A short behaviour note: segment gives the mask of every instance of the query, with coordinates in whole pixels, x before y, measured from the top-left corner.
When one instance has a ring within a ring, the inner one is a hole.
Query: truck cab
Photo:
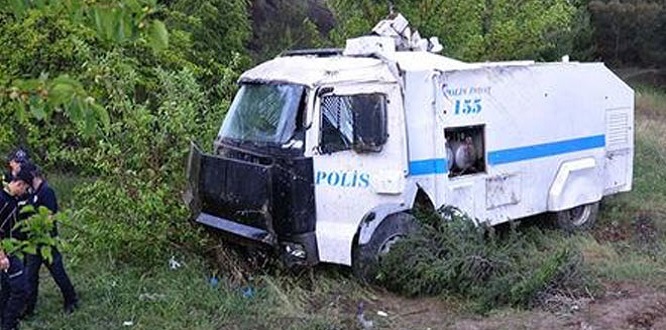
[[[404,204],[402,185],[408,169],[402,93],[396,78],[383,61],[372,58],[347,58],[338,53],[333,56],[314,53],[283,56],[250,70],[240,77],[240,87],[214,143],[214,153],[206,154],[192,144],[188,174],[190,182],[191,205],[195,210],[197,222],[216,228],[243,242],[257,242],[279,248],[290,256],[290,260],[312,264],[322,261],[351,264],[350,246],[358,228],[358,214],[367,214],[373,206],[380,204]]]

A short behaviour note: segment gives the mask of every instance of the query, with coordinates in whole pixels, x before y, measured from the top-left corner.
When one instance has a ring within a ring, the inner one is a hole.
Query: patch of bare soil
[[[456,314],[456,307],[436,297],[420,298],[407,298],[387,292],[382,292],[366,303],[364,310],[364,319],[371,321],[373,324],[373,329],[447,329],[454,325],[454,318]],[[368,329],[359,324],[358,329]]]
[[[456,307],[437,298],[410,299],[383,292],[371,301],[366,302],[364,309],[364,319],[372,322],[372,329],[454,329],[469,330],[502,329],[566,329],[589,330],[666,329],[666,292],[656,291],[650,288],[628,283],[607,284],[606,294],[600,300],[580,299],[576,301],[567,300],[563,308],[550,312],[543,310],[520,311],[508,309],[498,311],[489,316],[462,316]],[[358,324],[357,329],[367,329]]]
[[[611,224],[604,225],[592,232],[595,239],[599,242],[614,242],[625,241],[629,240],[632,236],[632,229],[630,224],[626,223],[609,223]]]

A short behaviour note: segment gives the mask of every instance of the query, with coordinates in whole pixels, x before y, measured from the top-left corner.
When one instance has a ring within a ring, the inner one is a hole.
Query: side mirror
[[[388,139],[387,124],[387,118],[386,108],[387,102],[385,94],[369,94],[362,97],[355,98],[353,107],[354,119],[353,124],[354,137],[353,148],[357,153],[380,152]]]

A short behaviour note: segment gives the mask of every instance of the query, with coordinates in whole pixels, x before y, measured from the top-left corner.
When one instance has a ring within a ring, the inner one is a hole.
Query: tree
[[[612,0],[610,1],[591,1],[589,6],[593,24],[595,28],[595,36],[596,52],[599,57],[616,65],[653,66],[664,66],[666,58],[664,55],[666,48],[664,33],[664,28],[666,24],[666,1],[627,0],[623,1]]]
[[[82,27],[88,30],[86,38],[96,37],[96,41],[102,46],[136,40],[143,40],[156,50],[166,48],[168,44],[168,36],[164,23],[151,17],[157,7],[155,0],[142,0],[86,2],[80,0],[58,1],[39,1],[18,0],[14,1],[3,1],[0,14],[5,22],[2,28],[8,30],[9,34],[2,33],[3,45],[16,45],[5,49],[12,51],[22,48],[23,44],[17,46],[16,42],[27,42],[32,48],[32,55],[42,57],[41,48],[70,37],[66,34]],[[85,90],[80,82],[64,72],[53,79],[48,72],[59,71],[72,63],[64,58],[64,65],[58,57],[65,57],[72,53],[49,53],[55,57],[41,61],[19,61],[3,65],[0,74],[1,93],[0,104],[4,107],[14,108],[16,117],[24,118],[27,112],[39,120],[45,119],[57,112],[63,112],[81,128],[82,133],[91,134],[97,124],[109,125],[108,113]],[[29,40],[15,40],[14,36],[27,36],[18,27],[33,24],[38,25],[40,17],[46,19],[49,14],[51,20],[56,20],[67,24],[69,31],[53,26],[54,30],[31,35]],[[48,13],[41,17],[39,13]]]
[[[408,0],[393,1],[394,9],[404,15],[422,36],[437,36],[443,42],[446,55],[470,61],[528,59],[552,60],[566,54],[571,54],[572,45],[566,41],[574,36],[570,26],[577,8],[567,0],[551,0],[547,1],[527,0],[518,2],[506,0],[426,0],[422,1]],[[338,43],[351,36],[356,36],[369,33],[373,25],[388,14],[388,7],[385,1],[364,0],[360,1],[340,0],[332,0],[330,5],[340,24],[334,29],[333,38]]]
[[[191,49],[183,49],[190,61],[197,64],[200,69],[201,80],[206,88],[212,88],[219,85],[220,81],[224,81],[224,77],[228,75],[226,63],[237,62],[242,67],[247,67],[252,63],[245,48],[250,39],[252,32],[251,23],[248,14],[249,0],[173,0],[167,6],[169,13],[166,23],[172,28],[189,33],[192,45]],[[215,100],[219,100],[229,93],[229,89],[215,95]]]
[[[194,21],[200,19],[167,7],[155,6],[152,0],[92,1],[64,0],[60,1],[13,1],[0,9],[0,41],[4,45],[0,50],[0,116],[13,119],[0,123],[0,149],[6,150],[18,144],[27,145],[38,163],[50,170],[73,171],[82,176],[91,175],[97,179],[77,198],[78,208],[84,216],[76,222],[87,234],[82,236],[89,249],[110,250],[115,257],[130,261],[143,253],[144,260],[156,260],[175,242],[185,242],[192,236],[185,220],[186,210],[179,197],[183,186],[182,161],[187,153],[190,139],[212,141],[228,103],[230,90],[225,86],[233,86],[242,53],[241,42],[227,46],[228,52],[224,57],[197,47],[207,41],[174,25],[165,27],[179,19]],[[211,72],[220,73],[216,80],[208,80]],[[240,22],[228,22],[229,32]]]
[[[314,48],[329,45],[325,35],[321,33],[316,23],[327,29],[330,23],[325,16],[326,11],[316,1],[294,0],[254,0],[251,9],[253,29],[253,34],[248,46],[252,51],[253,58],[258,62],[274,57],[284,51],[292,49]],[[312,11],[320,13],[316,15],[311,14]],[[316,18],[321,18],[317,23]]]

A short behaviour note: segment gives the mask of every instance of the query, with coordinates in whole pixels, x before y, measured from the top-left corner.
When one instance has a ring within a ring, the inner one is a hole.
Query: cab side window
[[[386,116],[387,102],[386,95],[377,93],[373,94],[335,95],[322,97],[321,110],[320,150],[324,153],[330,153],[352,149],[360,153],[367,152],[378,152],[387,139]]]

